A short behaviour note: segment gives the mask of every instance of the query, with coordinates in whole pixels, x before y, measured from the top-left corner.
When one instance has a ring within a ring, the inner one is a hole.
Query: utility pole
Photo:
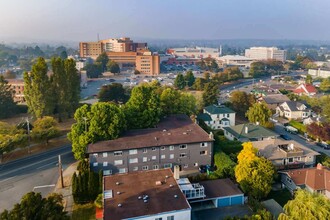
[[[84,117],[83,118],[85,122],[85,134],[87,131],[87,119],[88,118]]]
[[[28,154],[30,154],[30,123],[28,117],[26,119],[27,125],[28,139]]]
[[[62,168],[61,155],[58,155],[58,159],[59,169],[59,174],[61,181],[61,188],[64,188],[63,172]]]

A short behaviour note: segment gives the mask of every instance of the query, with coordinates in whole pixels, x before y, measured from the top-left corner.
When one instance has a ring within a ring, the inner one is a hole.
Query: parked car
[[[292,140],[289,136],[285,134],[281,134],[280,137],[285,140]]]
[[[327,150],[329,150],[330,148],[330,146],[327,144],[323,142],[317,142],[316,145],[321,147]]]

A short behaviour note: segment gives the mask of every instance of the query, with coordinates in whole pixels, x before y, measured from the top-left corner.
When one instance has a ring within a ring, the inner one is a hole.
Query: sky
[[[40,40],[63,41],[96,41],[98,33],[101,39],[126,36],[133,38],[156,39],[198,39],[202,40],[221,39],[268,39],[311,40],[330,40],[330,0],[0,0],[0,41],[27,41]]]

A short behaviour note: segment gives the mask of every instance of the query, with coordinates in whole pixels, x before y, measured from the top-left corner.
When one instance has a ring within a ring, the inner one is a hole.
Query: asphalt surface
[[[60,148],[55,149],[35,155],[17,160],[4,164],[0,165],[0,213],[5,209],[12,209],[13,205],[19,202],[22,196],[28,192],[32,191],[39,192],[44,196],[52,192],[53,192],[59,176],[58,169],[58,155],[61,155],[63,169],[75,161],[72,152],[71,146],[67,145]]]

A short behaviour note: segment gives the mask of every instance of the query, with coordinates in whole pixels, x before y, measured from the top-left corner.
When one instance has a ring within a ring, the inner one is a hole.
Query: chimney
[[[320,163],[318,163],[316,168],[318,169],[316,170],[322,170],[323,168],[322,164]]]
[[[179,175],[180,169],[179,165],[175,165],[174,168],[174,176],[175,180],[179,180],[180,178],[180,173]]]
[[[245,129],[245,134],[248,134],[248,126],[246,124]]]
[[[212,131],[211,133],[210,131],[209,138],[213,140],[214,139],[214,135]]]

